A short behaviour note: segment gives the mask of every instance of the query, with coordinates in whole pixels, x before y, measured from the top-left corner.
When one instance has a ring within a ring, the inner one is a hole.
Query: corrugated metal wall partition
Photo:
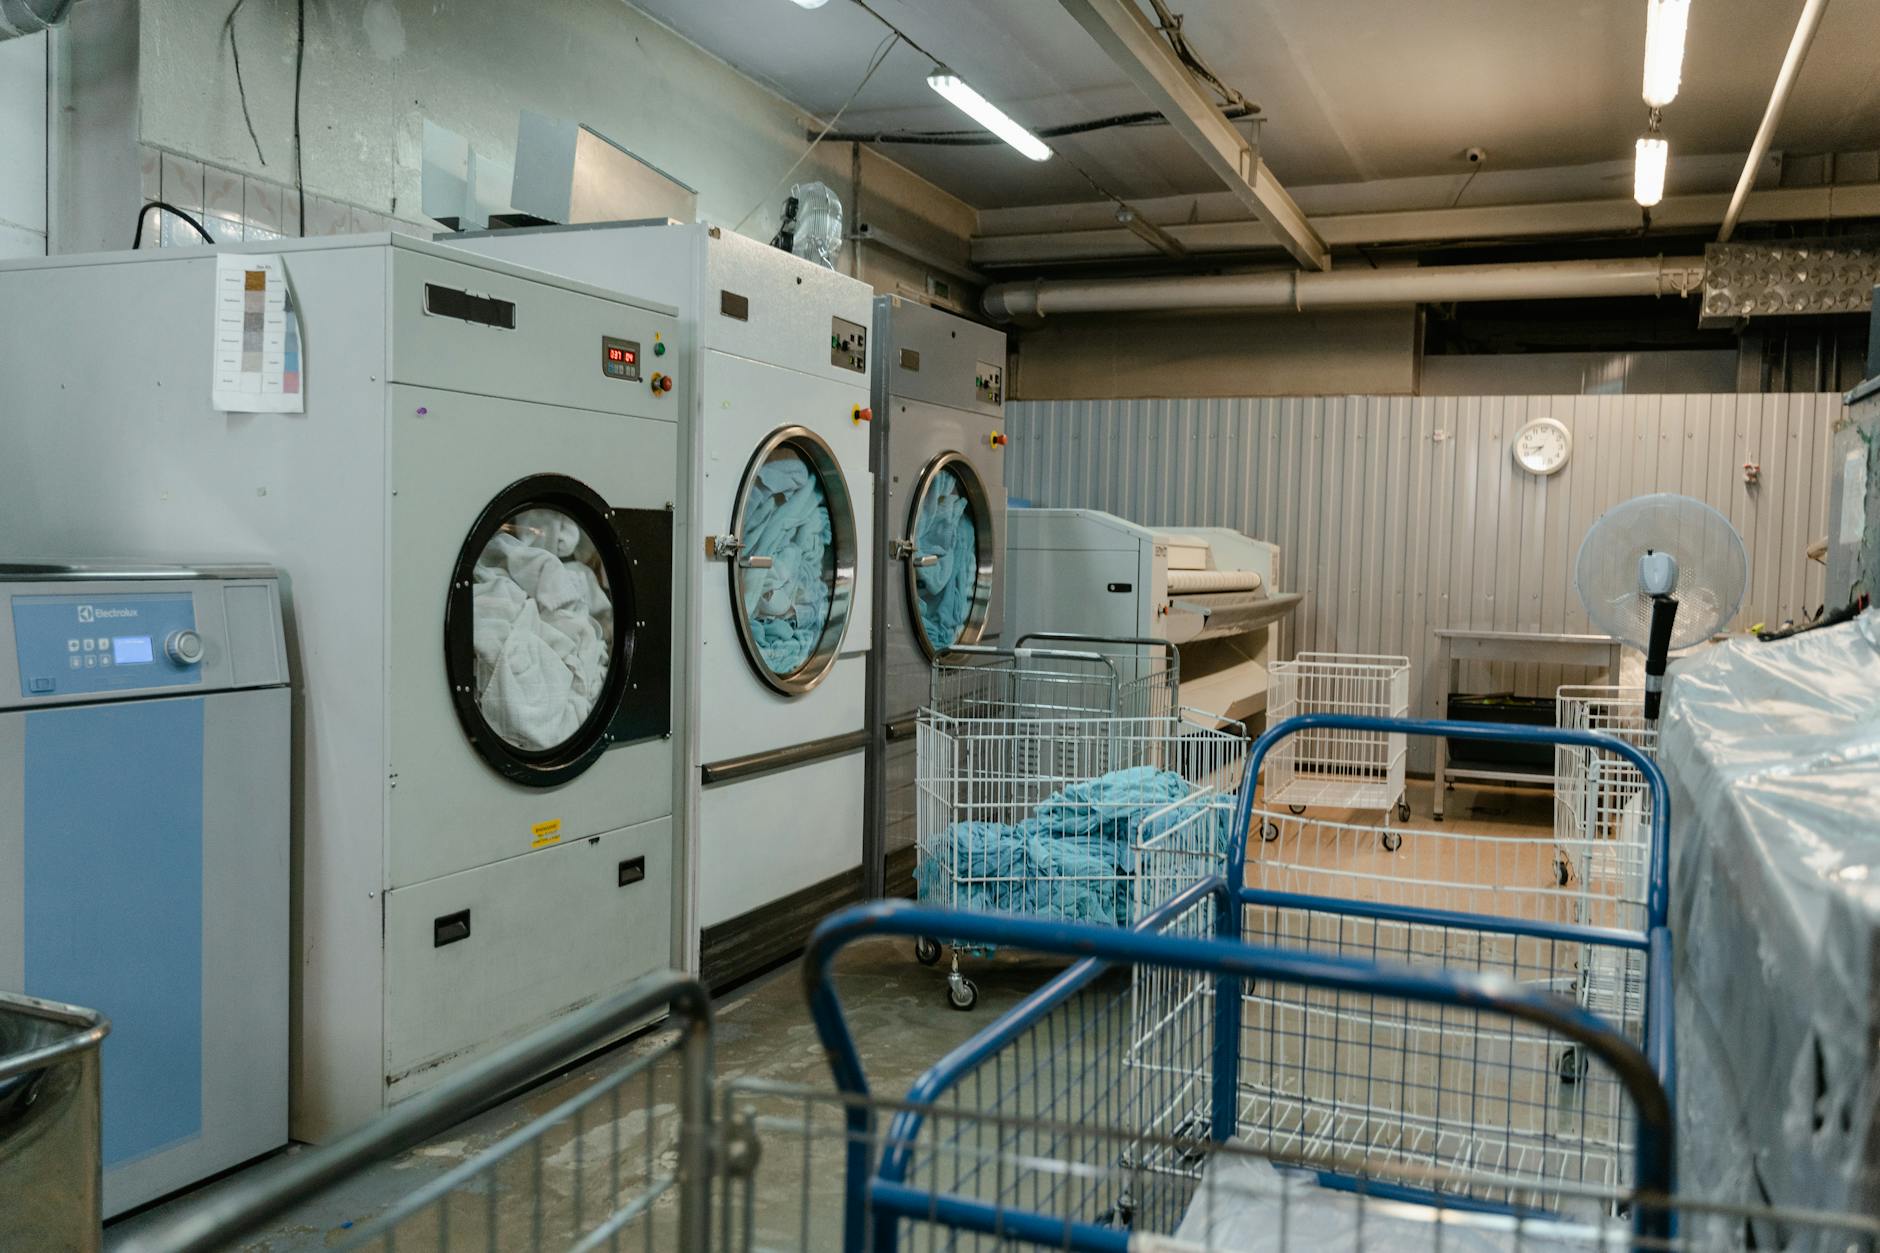
[[[1041,506],[1089,507],[1155,525],[1225,525],[1280,545],[1284,587],[1309,594],[1281,641],[1285,656],[1308,649],[1409,655],[1413,663],[1412,713],[1437,714],[1436,685],[1428,679],[1433,629],[1446,626],[1567,632],[1590,629],[1571,584],[1572,563],[1588,526],[1607,507],[1642,493],[1671,490],[1703,499],[1732,519],[1751,550],[1751,588],[1739,626],[1812,612],[1822,596],[1823,568],[1805,558],[1806,547],[1825,533],[1829,427],[1841,408],[1838,395],[1719,395],[1459,397],[1373,397],[1027,402],[1008,405],[1010,494]],[[1507,447],[1520,426],[1539,415],[1559,418],[1573,432],[1573,458],[1557,476],[1539,480],[1514,467]],[[1466,689],[1548,692],[1563,682],[1597,681],[1598,676],[1555,666],[1518,676],[1499,666],[1465,675]],[[1760,483],[1745,485],[1743,463],[1761,464]],[[1412,753],[1412,769],[1430,768],[1425,751]]]

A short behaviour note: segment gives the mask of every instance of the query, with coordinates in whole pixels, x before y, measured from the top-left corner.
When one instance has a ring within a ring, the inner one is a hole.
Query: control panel
[[[981,361],[977,363],[975,373],[976,396],[979,402],[994,405],[1002,405],[1004,400],[1003,383],[1003,365],[993,364]]]
[[[832,320],[832,338],[831,361],[832,365],[866,374],[867,328],[835,316]]]
[[[114,692],[200,683],[204,651],[192,593],[181,592],[102,595],[23,595],[12,597],[11,616],[21,695],[26,698]]]
[[[633,381],[641,379],[641,361],[640,346],[638,342],[607,336],[602,336],[602,361],[603,373],[610,378]]]

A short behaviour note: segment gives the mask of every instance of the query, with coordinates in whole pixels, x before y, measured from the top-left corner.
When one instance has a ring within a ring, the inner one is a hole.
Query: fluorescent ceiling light
[[[1661,108],[1673,101],[1679,91],[1690,0],[1647,0],[1648,7],[1642,94],[1645,102],[1653,108]]]
[[[826,4],[828,0],[793,0],[793,2],[803,9],[810,10],[819,8]]]
[[[1045,161],[1053,155],[1050,148],[948,70],[937,66],[927,79],[931,88],[996,136],[1034,161]]]
[[[1663,197],[1668,159],[1668,143],[1661,135],[1647,134],[1637,140],[1636,153],[1634,199],[1641,206],[1647,208],[1657,205]]]

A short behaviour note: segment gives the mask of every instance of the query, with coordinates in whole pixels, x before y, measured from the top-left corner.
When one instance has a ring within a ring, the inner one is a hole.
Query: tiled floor
[[[826,1135],[810,1145],[789,1125],[805,1121],[802,1103],[756,1089],[766,1084],[830,1088],[829,1070],[806,1010],[799,971],[793,964],[725,996],[716,1007],[715,1058],[723,1114],[756,1113],[766,1150],[748,1206],[781,1247],[823,1248],[838,1229],[842,1191],[840,1110],[831,1104],[808,1107],[808,1120]],[[579,1204],[591,1215],[617,1160],[628,1179],[670,1168],[676,1148],[677,1070],[668,1059],[620,1087],[618,1108],[609,1098],[581,1123],[560,1126],[494,1179],[468,1183],[450,1199],[450,1247],[530,1248],[538,1208],[551,1229]],[[1428,784],[1412,782],[1413,827],[1433,834],[1409,836],[1398,853],[1386,852],[1372,833],[1334,825],[1262,846],[1256,857],[1287,849],[1296,875],[1331,866],[1346,884],[1365,884],[1383,899],[1397,899],[1406,880],[1433,868],[1502,883],[1505,877],[1544,886],[1557,874],[1549,847],[1553,804],[1548,794],[1457,787],[1446,825],[1429,824]],[[1007,952],[971,963],[981,994],[977,1011],[962,1014],[946,1006],[943,971],[920,967],[903,941],[864,941],[847,950],[838,963],[839,986],[875,1092],[899,1097],[922,1070],[1044,982],[1062,963]],[[654,1049],[655,1036],[619,1045],[516,1099],[476,1115],[425,1145],[347,1181],[268,1228],[246,1247],[276,1253],[333,1247],[418,1188],[431,1183]],[[303,1151],[296,1148],[108,1229],[107,1244],[113,1247],[187,1205],[269,1178]],[[653,1205],[652,1222],[632,1227],[621,1248],[673,1248],[674,1202],[670,1196]],[[434,1215],[400,1233],[399,1249],[439,1248]],[[1512,840],[1494,857],[1470,854],[1472,841],[1506,840],[1512,832],[1535,838],[1536,844]],[[735,1203],[719,1205],[720,1215],[744,1211]],[[806,1212],[811,1234],[800,1236]]]

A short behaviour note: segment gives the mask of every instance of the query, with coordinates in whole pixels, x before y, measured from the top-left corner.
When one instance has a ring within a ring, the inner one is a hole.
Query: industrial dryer
[[[958,645],[990,645],[1001,641],[1005,619],[1003,578],[1006,514],[1003,417],[1006,338],[1003,332],[894,295],[875,300],[874,429],[871,456],[877,479],[875,599],[878,630],[870,671],[869,865],[876,894],[911,895],[915,854],[915,714],[929,700],[933,661]]]
[[[0,371],[14,415],[0,467],[0,526],[19,549],[74,559],[264,561],[282,571],[289,662],[298,697],[294,736],[294,1137],[325,1140],[559,1015],[672,963],[674,845],[673,744],[683,728],[671,698],[685,655],[673,649],[671,573],[680,430],[675,399],[654,385],[652,347],[680,342],[673,310],[402,237],[380,235],[243,248],[179,248],[0,265]],[[304,352],[296,366],[305,412],[223,412],[212,403],[222,352],[214,327],[232,273],[234,300],[283,280]]]
[[[690,352],[649,359],[674,382],[673,402],[684,417],[690,508],[682,524],[688,596],[691,734],[681,780],[690,838],[696,968],[716,987],[761,969],[797,949],[821,915],[861,894],[867,654],[871,641],[874,481],[869,471],[871,290],[866,284],[765,244],[707,224],[599,224],[483,232],[446,237],[454,246],[671,302],[679,308]]]

